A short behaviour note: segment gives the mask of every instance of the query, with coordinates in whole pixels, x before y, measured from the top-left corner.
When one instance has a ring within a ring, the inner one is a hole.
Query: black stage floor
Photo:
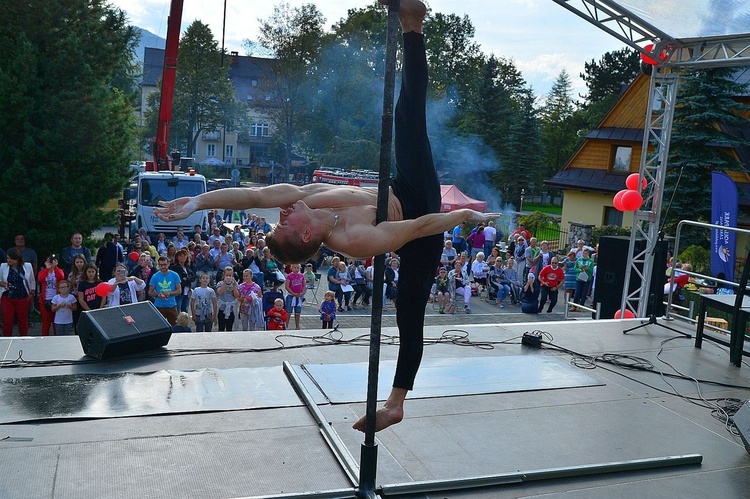
[[[0,372],[0,499],[35,498],[223,498],[293,494],[315,498],[314,491],[355,489],[322,436],[317,424],[285,376],[281,364],[288,361],[356,463],[363,437],[349,427],[364,410],[368,348],[364,342],[330,342],[324,331],[308,330],[278,339],[269,332],[202,333],[174,335],[167,348],[133,358],[87,363],[76,337],[0,338],[0,353],[6,364],[21,359]],[[604,464],[700,455],[701,464],[543,480],[478,489],[410,494],[414,497],[710,497],[747,497],[750,490],[750,453],[712,412],[718,398],[748,399],[750,392],[750,367],[733,368],[726,350],[710,342],[695,350],[693,341],[651,325],[624,336],[622,330],[637,323],[630,321],[572,321],[528,324],[473,325],[448,331],[438,326],[428,328],[424,362],[403,422],[379,433],[377,483],[383,492],[399,490],[395,485],[449,481],[540,470],[587,469]],[[520,345],[520,335],[532,329],[545,330],[547,342],[586,355],[614,354],[613,360],[628,364],[652,363],[652,373],[602,363],[594,367],[584,359],[548,346],[538,350]],[[380,394],[387,393],[397,346],[382,345]],[[343,330],[344,341],[368,333],[364,329]],[[655,371],[692,376],[701,382],[662,376]]]

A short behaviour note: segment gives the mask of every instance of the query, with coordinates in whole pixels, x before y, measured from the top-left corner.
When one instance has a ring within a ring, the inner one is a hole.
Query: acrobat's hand
[[[154,207],[154,213],[161,219],[168,222],[186,218],[197,210],[197,203],[193,197],[183,197],[170,201],[160,201],[160,207]]]
[[[468,210],[470,213],[469,218],[467,218],[467,221],[472,222],[477,222],[491,220],[502,217],[502,213],[484,213],[473,210]]]

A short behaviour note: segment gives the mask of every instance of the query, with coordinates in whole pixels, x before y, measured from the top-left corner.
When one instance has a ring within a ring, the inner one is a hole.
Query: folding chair
[[[319,285],[320,287],[321,277],[322,277],[321,273],[315,273],[315,280],[314,284],[306,284],[306,291],[304,296],[305,302],[309,302],[311,304],[319,305],[319,300],[317,296]],[[310,299],[308,291],[312,291],[312,296]]]

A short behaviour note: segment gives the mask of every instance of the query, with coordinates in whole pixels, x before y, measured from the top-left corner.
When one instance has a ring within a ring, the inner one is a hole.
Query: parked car
[[[220,178],[218,179],[211,179],[207,180],[207,190],[210,191],[234,186],[234,181],[231,179]]]

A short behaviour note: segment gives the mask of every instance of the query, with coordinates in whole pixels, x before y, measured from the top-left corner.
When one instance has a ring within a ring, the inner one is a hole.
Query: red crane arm
[[[183,6],[183,0],[172,0],[168,20],[167,36],[166,40],[158,123],[154,145],[154,161],[151,169],[156,171],[167,170],[172,170],[171,158],[168,151],[169,129],[171,123],[174,91],[176,76],[180,30]]]

